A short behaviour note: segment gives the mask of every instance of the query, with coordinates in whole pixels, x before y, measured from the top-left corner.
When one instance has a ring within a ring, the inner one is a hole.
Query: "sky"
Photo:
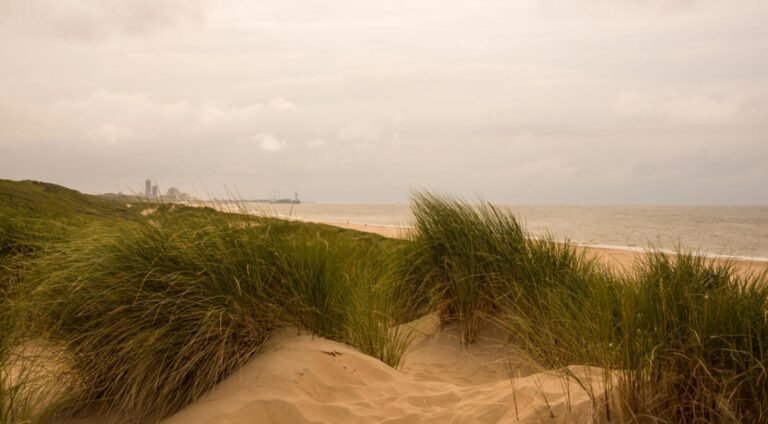
[[[172,186],[202,196],[235,193],[242,198],[265,198],[273,193],[312,201],[407,202],[411,190],[425,189],[498,202],[529,204],[768,204],[768,3],[764,0],[399,0],[289,0],[260,2],[235,0],[0,0],[0,178],[46,180],[90,193],[142,191],[145,178],[154,179],[163,191]]]

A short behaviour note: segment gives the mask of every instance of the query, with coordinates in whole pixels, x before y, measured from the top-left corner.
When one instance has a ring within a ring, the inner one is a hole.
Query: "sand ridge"
[[[310,335],[297,335],[295,330],[283,330],[265,345],[265,351],[218,385],[201,399],[163,422],[167,424],[196,423],[415,423],[575,422],[590,422],[601,414],[594,406],[590,396],[574,380],[550,371],[536,372],[533,364],[510,365],[510,353],[503,344],[483,335],[476,344],[466,348],[459,343],[455,327],[438,331],[436,317],[429,316],[412,325],[417,333],[401,370],[397,370],[346,345]],[[592,386],[593,393],[601,393],[602,370],[575,366],[569,370]],[[510,369],[517,369],[515,377],[510,379]]]
[[[200,423],[393,423],[605,422],[604,382],[617,378],[610,371],[586,366],[571,366],[561,372],[543,369],[518,352],[491,326],[486,326],[475,344],[466,347],[460,343],[456,326],[441,329],[437,316],[430,315],[407,325],[415,333],[401,369],[397,370],[344,344],[286,329],[277,333],[265,346],[263,353],[238,370],[197,401],[165,420],[165,424]],[[641,253],[621,250],[578,247],[587,250],[618,270],[628,270]],[[337,226],[394,237],[407,237],[409,229],[356,224],[344,224]],[[766,263],[736,263],[737,267],[758,271],[765,269]]]

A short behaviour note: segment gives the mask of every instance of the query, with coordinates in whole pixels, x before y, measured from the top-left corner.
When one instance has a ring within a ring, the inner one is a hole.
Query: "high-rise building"
[[[159,196],[159,188],[157,185],[153,185],[152,188],[152,195],[155,199],[156,198]]]
[[[147,197],[151,197],[152,195],[152,183],[150,179],[146,179],[145,184],[145,196]]]

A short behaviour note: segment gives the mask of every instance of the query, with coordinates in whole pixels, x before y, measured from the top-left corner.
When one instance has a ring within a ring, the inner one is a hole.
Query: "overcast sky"
[[[204,188],[220,196],[226,186],[247,198],[268,196],[272,191],[318,201],[405,201],[411,188],[424,188],[512,203],[577,203],[768,204],[768,0],[378,0],[278,0],[0,0],[0,178],[47,180],[91,193],[142,191],[144,178],[154,178],[163,190],[171,186],[201,194]]]

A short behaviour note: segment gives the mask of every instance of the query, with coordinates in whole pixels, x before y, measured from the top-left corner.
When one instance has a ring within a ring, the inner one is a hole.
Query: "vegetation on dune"
[[[350,344],[396,367],[407,343],[406,333],[389,330],[394,320],[389,280],[392,274],[380,259],[401,242],[331,227],[220,213],[204,208],[187,208],[163,205],[146,218],[137,213],[127,219],[92,220],[80,228],[69,231],[67,240],[46,240],[39,253],[26,255],[25,269],[18,284],[17,309],[25,313],[28,334],[44,334],[48,343],[65,347],[69,365],[66,394],[45,416],[62,417],[97,412],[127,420],[158,420],[196,399],[258,351],[272,330],[281,326],[295,326],[308,332]]]
[[[604,367],[608,393],[592,393],[611,421],[652,419],[670,422],[768,422],[768,277],[737,273],[732,266],[680,251],[675,257],[652,251],[630,273],[616,274],[568,243],[531,238],[513,215],[485,203],[479,205],[425,192],[413,194],[413,210],[417,231],[410,241],[399,241],[323,225],[299,223],[169,205],[151,205],[154,212],[146,217],[139,212],[150,205],[132,206],[41,183],[0,181],[0,422],[47,421],[96,412],[127,421],[156,421],[193,401],[258,352],[275,328],[288,327],[346,343],[391,365],[399,366],[411,336],[402,323],[436,311],[444,323],[458,323],[463,343],[473,343],[483,322],[491,320],[507,331],[508,340],[550,370],[577,364]],[[30,343],[47,343],[60,358],[56,380],[65,390],[41,394],[34,356],[19,365],[17,351]]]
[[[672,256],[656,251],[648,253],[630,275],[617,275],[567,243],[528,237],[512,215],[485,204],[479,206],[427,193],[415,194],[413,206],[417,229],[404,279],[419,304],[432,304],[446,321],[458,321],[465,344],[475,340],[479,319],[491,319],[507,329],[511,341],[548,368],[560,368],[572,364],[594,365],[606,369],[606,382],[619,397],[612,414],[609,404],[604,404],[607,418],[633,420],[648,418],[671,422],[768,422],[768,275],[740,275],[731,264],[708,260],[704,257],[681,251]],[[620,370],[620,381],[612,384],[611,370]]]
[[[622,363],[625,375],[628,406],[638,414],[660,417],[672,422],[768,422],[768,279],[766,275],[745,275],[737,273],[731,264],[712,263],[699,256],[680,252],[673,258],[657,252],[650,254],[639,264],[626,290],[622,310],[621,331]]]
[[[16,281],[18,277],[20,261],[16,258],[11,256],[9,250],[0,253],[0,423],[8,423],[23,422],[31,416],[33,407],[35,402],[34,395],[28,387],[27,383],[31,382],[30,370],[17,357],[14,353],[15,348],[22,342],[21,326],[24,320],[16,314],[12,304],[16,295],[15,291],[17,287]]]
[[[37,331],[46,331],[35,322],[30,321],[29,311],[19,305],[25,303],[20,278],[24,270],[29,269],[34,259],[51,251],[56,244],[85,235],[89,227],[95,224],[135,219],[138,215],[124,205],[74,191],[57,185],[32,181],[16,181],[0,180],[0,424],[41,420],[42,406],[38,404],[43,401],[54,403],[45,386],[49,382],[44,369],[39,366],[34,349],[22,349],[30,338],[39,338]]]
[[[581,294],[590,290],[590,282],[611,275],[593,258],[587,258],[584,253],[578,253],[568,244],[555,243],[551,238],[538,240],[530,237],[512,214],[504,212],[487,203],[477,205],[427,193],[415,193],[413,200],[413,211],[417,231],[409,250],[403,281],[413,292],[414,301],[425,305],[430,304],[440,312],[444,321],[457,321],[461,327],[462,339],[465,343],[472,343],[476,339],[479,322],[484,318],[499,315],[506,299],[518,304],[526,303],[529,312],[525,319],[531,321],[546,316],[540,309],[551,305],[541,303],[543,292],[553,292]]]
[[[256,269],[250,270],[248,260],[257,268],[262,265],[254,260],[262,246],[261,241],[225,229],[221,237],[211,237],[215,232],[207,227],[173,228],[163,224],[141,223],[113,230],[106,229],[86,240],[75,240],[35,262],[34,273],[25,276],[34,287],[25,297],[54,342],[65,344],[72,355],[77,386],[72,388],[69,403],[74,412],[86,412],[95,409],[109,415],[118,415],[134,419],[165,416],[198,397],[229,372],[255,353],[272,328],[270,297]]]
[[[139,216],[134,209],[120,203],[104,199],[98,196],[87,195],[53,184],[34,181],[17,181],[0,180],[0,258],[24,254],[28,255],[53,242],[65,241],[76,236],[74,233],[95,223],[107,223],[117,220],[135,220]]]
[[[116,216],[127,217],[133,214],[131,209],[120,203],[97,196],[83,194],[77,191],[53,184],[35,181],[13,181],[0,179],[0,211],[16,215],[22,214],[26,217],[39,218],[74,218],[78,216],[95,218],[97,219]]]

